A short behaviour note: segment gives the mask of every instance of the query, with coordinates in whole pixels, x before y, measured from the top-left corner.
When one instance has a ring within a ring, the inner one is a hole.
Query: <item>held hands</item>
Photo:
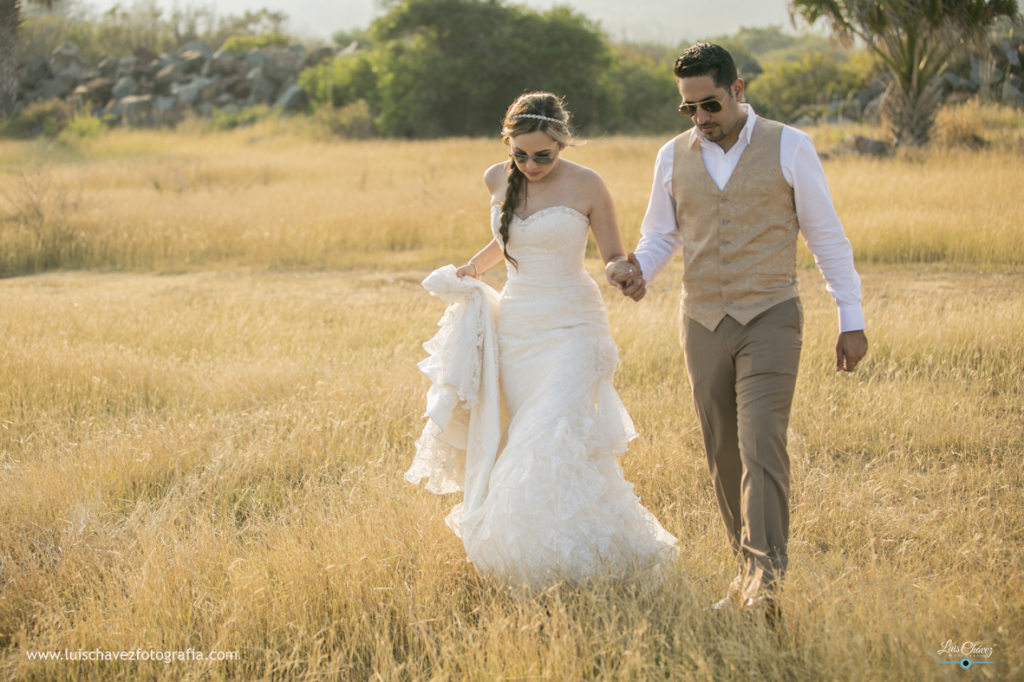
[[[836,346],[836,371],[852,372],[861,359],[866,355],[868,348],[868,341],[863,330],[840,333]]]
[[[606,264],[606,276],[610,284],[618,289],[626,296],[636,301],[641,300],[646,293],[646,283],[642,276],[641,268],[633,253],[629,253],[627,258],[620,257]]]

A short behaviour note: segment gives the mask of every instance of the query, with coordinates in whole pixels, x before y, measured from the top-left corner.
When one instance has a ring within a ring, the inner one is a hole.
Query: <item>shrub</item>
[[[860,56],[847,60],[842,54],[814,51],[805,54],[800,62],[776,62],[766,65],[762,74],[751,84],[747,94],[758,113],[784,121],[791,119],[797,110],[806,105],[819,104],[826,105],[834,99],[844,99],[852,92],[864,87],[871,79],[875,72],[874,62],[869,57]]]
[[[206,128],[211,131],[218,131],[229,130],[241,126],[251,125],[259,121],[272,117],[276,115],[267,105],[255,105],[232,112],[221,109],[214,111]]]
[[[378,84],[377,75],[366,56],[362,55],[350,55],[331,59],[315,67],[305,69],[299,74],[298,83],[305,91],[315,107],[330,106],[341,107],[360,100],[375,104]]]
[[[225,41],[221,49],[229,53],[243,53],[263,47],[287,47],[290,42],[289,36],[281,33],[266,33],[258,36],[232,36]]]
[[[77,111],[74,106],[59,99],[52,99],[46,101],[30,104],[19,114],[5,122],[0,121],[0,136],[18,138],[30,138],[41,134],[49,138],[56,138],[75,116]]]
[[[61,137],[66,137],[72,139],[88,139],[97,137],[107,131],[108,127],[104,120],[95,115],[76,113],[61,133]]]
[[[331,135],[357,139],[365,139],[373,136],[375,132],[373,117],[368,103],[363,99],[339,108],[324,106],[317,109],[314,115],[314,121],[321,130]]]

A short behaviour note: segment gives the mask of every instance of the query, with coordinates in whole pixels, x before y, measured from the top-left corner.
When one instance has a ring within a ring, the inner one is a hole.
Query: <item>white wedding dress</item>
[[[600,290],[583,266],[589,226],[588,217],[568,207],[556,206],[539,211],[525,219],[513,218],[507,250],[518,262],[518,268],[508,265],[508,282],[501,293],[497,319],[498,375],[508,421],[501,447],[486,480],[485,491],[471,510],[459,504],[448,518],[449,525],[462,537],[469,561],[484,573],[495,574],[512,583],[542,587],[562,578],[577,581],[600,575],[625,576],[640,568],[660,565],[677,557],[676,540],[639,501],[617,461],[637,432],[611,381],[618,360]],[[423,461],[439,458],[426,437],[417,443],[421,477],[430,474]],[[494,206],[491,223],[499,242],[500,211]]]

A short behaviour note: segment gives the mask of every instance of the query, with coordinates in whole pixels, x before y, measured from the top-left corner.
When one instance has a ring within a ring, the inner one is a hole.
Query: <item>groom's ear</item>
[[[745,83],[742,78],[737,78],[731,86],[733,95],[737,102],[744,102],[745,90]]]

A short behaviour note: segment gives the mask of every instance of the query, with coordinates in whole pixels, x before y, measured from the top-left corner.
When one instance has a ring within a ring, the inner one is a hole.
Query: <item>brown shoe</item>
[[[743,601],[742,594],[743,578],[742,574],[738,574],[731,582],[728,588],[726,597],[712,604],[711,608],[712,612],[723,613],[731,609],[738,609],[741,605]]]
[[[781,622],[782,616],[781,610],[774,595],[767,594],[761,596],[749,598],[744,601],[741,608],[745,612],[754,612],[759,611],[763,612],[767,623],[769,627],[774,628]]]

